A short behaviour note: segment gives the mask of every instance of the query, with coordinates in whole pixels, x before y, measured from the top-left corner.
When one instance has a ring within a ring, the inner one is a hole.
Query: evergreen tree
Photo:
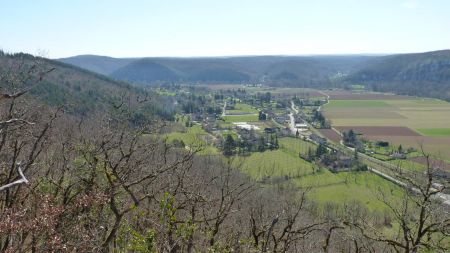
[[[235,148],[235,143],[233,137],[229,134],[228,134],[225,140],[223,148],[223,152],[225,156],[229,156],[232,155]]]
[[[265,151],[266,147],[266,145],[265,140],[263,136],[260,136],[259,141],[258,147],[258,151],[263,152]]]
[[[323,155],[327,153],[327,149],[323,144],[319,144],[318,148],[316,150],[316,157],[319,158]]]
[[[400,144],[398,148],[398,153],[402,154],[403,152],[403,148],[401,144]]]

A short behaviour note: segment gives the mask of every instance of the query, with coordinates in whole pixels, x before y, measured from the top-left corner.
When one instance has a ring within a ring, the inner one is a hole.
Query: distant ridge
[[[83,55],[58,60],[99,73],[108,75],[116,79],[145,84],[182,82],[194,84],[199,83],[244,83],[248,82],[261,83],[272,86],[313,87],[346,87],[352,84],[361,84],[372,90],[379,91],[395,92],[401,94],[433,97],[450,100],[450,50],[440,50],[431,52],[388,55],[326,55],[304,56],[253,56],[209,57],[189,57],[185,58],[175,57],[117,58],[103,56]]]
[[[118,69],[136,60],[135,58],[115,58],[106,56],[88,55],[81,55],[67,58],[56,59],[62,62],[80,67],[95,72],[105,75],[109,75]]]

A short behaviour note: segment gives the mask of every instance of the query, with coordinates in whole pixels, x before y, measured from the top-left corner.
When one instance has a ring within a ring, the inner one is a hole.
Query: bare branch
[[[25,176],[22,171],[22,165],[21,163],[17,163],[17,169],[19,174],[21,178],[15,181],[0,187],[0,191],[6,190],[7,189],[13,186],[18,185],[23,183],[28,184],[29,182]]]

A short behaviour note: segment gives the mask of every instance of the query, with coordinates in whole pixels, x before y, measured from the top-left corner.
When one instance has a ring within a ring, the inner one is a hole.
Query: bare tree
[[[374,226],[369,219],[352,222],[346,224],[357,229],[365,238],[390,245],[395,252],[403,252],[407,253],[411,252],[430,251],[444,252],[448,250],[448,239],[450,235],[450,223],[449,206],[443,203],[439,196],[445,192],[448,187],[448,183],[436,184],[436,180],[433,167],[430,162],[430,155],[423,153],[427,163],[424,175],[409,176],[411,174],[397,173],[396,177],[405,184],[403,197],[400,201],[391,199],[380,191],[381,195],[381,199],[389,209],[393,217],[393,223],[398,225],[399,227],[395,236],[387,236]]]

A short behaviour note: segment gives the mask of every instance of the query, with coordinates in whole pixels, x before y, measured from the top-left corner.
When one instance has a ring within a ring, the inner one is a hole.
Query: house
[[[236,125],[236,129],[240,129],[253,130],[257,130],[261,129],[259,127],[255,125],[249,124],[246,122],[233,122],[235,123],[232,123]]]
[[[399,152],[395,152],[391,154],[390,157],[396,159],[404,159],[408,158],[406,156],[406,154]]]
[[[275,117],[274,118],[274,119],[277,123],[282,124],[283,124],[287,122],[289,122],[289,120],[290,120],[288,115],[279,115]]]
[[[295,128],[300,129],[309,129],[308,125],[304,123],[296,123],[295,126]]]

